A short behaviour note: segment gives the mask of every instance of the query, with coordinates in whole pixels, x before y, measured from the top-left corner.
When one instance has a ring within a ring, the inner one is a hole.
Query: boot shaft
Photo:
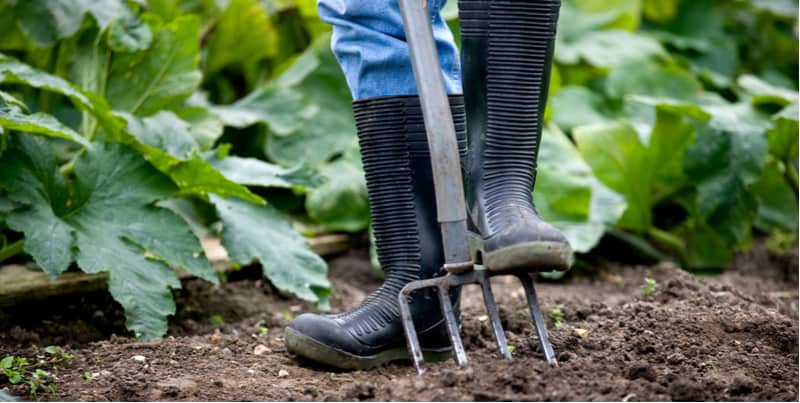
[[[421,106],[417,96],[396,96],[355,101],[353,105],[366,180],[378,257],[386,275],[387,282],[396,282],[399,287],[412,280],[430,278],[442,274],[443,254],[440,234],[436,218],[436,206],[431,163]],[[460,143],[464,145],[464,115],[463,96],[451,94],[450,99],[452,115]]]
[[[500,211],[509,204],[532,207],[531,193],[534,183],[537,156],[547,96],[558,12],[560,5],[558,0],[519,1],[501,0],[459,0],[459,13],[461,21],[465,103],[467,114],[468,152],[464,164],[467,199],[473,223],[487,232],[493,232],[506,221]]]

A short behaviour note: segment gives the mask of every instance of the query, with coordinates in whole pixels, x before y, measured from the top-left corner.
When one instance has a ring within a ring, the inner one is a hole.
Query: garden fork
[[[547,362],[553,367],[557,364],[538,302],[531,273],[525,270],[494,272],[475,268],[470,252],[466,222],[467,218],[459,154],[454,125],[435,46],[426,0],[398,0],[402,15],[415,78],[420,98],[431,157],[437,208],[437,219],[440,225],[443,243],[446,275],[441,277],[411,282],[403,288],[399,295],[399,302],[407,343],[418,373],[423,374],[423,356],[409,306],[410,293],[425,288],[436,288],[456,361],[460,365],[467,364],[467,359],[460,335],[460,327],[455,315],[449,292],[451,288],[475,283],[481,287],[484,301],[500,356],[510,360],[511,355],[500,320],[489,277],[504,275],[514,275],[520,280],[527,296],[527,300],[541,349]]]

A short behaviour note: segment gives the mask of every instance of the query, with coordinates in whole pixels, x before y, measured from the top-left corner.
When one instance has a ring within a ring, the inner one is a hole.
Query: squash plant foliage
[[[348,89],[329,47],[329,28],[318,19],[312,0],[0,0],[0,259],[30,260],[53,278],[72,267],[89,273],[108,272],[108,289],[125,310],[128,328],[143,338],[161,337],[175,308],[170,290],[179,287],[176,267],[211,282],[217,281],[197,238],[218,234],[235,264],[260,261],[265,275],[276,287],[325,308],[329,289],[324,261],[308,249],[304,236],[321,231],[363,232],[370,223]],[[749,246],[755,232],[796,234],[798,178],[797,3],[790,0],[563,0],[545,133],[541,143],[535,200],[540,213],[564,231],[578,253],[589,253],[604,236],[619,239],[652,257],[679,261],[687,270],[725,266],[736,250]],[[456,0],[450,0],[444,14],[457,33]]]

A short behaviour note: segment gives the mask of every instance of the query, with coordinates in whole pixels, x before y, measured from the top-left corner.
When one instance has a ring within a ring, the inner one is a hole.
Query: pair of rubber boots
[[[559,0],[490,0],[470,1],[460,0],[458,5],[461,27],[464,95],[450,95],[450,102],[462,157],[473,257],[488,270],[507,270],[518,268],[553,270],[568,269],[572,253],[568,242],[558,230],[541,219],[533,206],[532,195],[559,5]],[[285,343],[289,351],[317,362],[344,369],[365,369],[408,357],[398,303],[398,293],[409,281],[444,276],[441,236],[437,222],[432,169],[420,103],[417,96],[396,96],[355,101],[353,105],[367,185],[378,257],[385,273],[384,284],[369,296],[355,310],[333,315],[302,314],[286,328]],[[410,306],[426,361],[448,357],[451,349],[436,293],[431,289],[413,293]],[[457,290],[451,297],[458,300]]]

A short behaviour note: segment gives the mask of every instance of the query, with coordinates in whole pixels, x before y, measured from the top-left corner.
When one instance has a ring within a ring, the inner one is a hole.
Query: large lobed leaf
[[[246,64],[251,65],[257,63],[263,59],[275,54],[278,39],[266,9],[258,0],[231,0],[215,27],[208,40],[205,70],[208,76],[230,65],[239,64]]]
[[[78,31],[84,19],[86,14],[90,14],[101,28],[105,28],[115,19],[129,15],[130,11],[122,0],[24,0],[16,2],[15,14],[19,25],[23,32],[38,46],[48,46],[59,40],[72,36]]]
[[[93,93],[85,91],[62,78],[32,67],[15,59],[0,53],[0,83],[6,83],[21,84],[65,96],[79,109],[91,113],[110,135],[118,136],[124,125],[124,121],[113,115],[106,100]]]
[[[330,48],[330,35],[322,35],[303,53],[289,69],[275,79],[275,85],[284,88],[291,88],[301,93],[317,107],[317,113],[302,120],[302,125],[290,136],[269,136],[266,148],[268,156],[276,162],[285,165],[293,165],[303,161],[313,165],[329,160],[333,156],[346,150],[355,138],[356,130],[351,108],[352,98],[342,73]]]
[[[0,91],[0,133],[5,129],[10,130],[33,133],[62,138],[90,147],[89,142],[79,134],[59,121],[51,115],[43,113],[25,113],[26,106],[19,100],[7,93]]]
[[[177,190],[168,179],[149,165],[140,155],[121,145],[97,143],[78,158],[75,165],[75,179],[73,183],[66,182],[47,143],[26,135],[17,135],[11,152],[4,153],[0,161],[4,168],[0,173],[0,186],[9,190],[9,198],[23,206],[10,212],[7,219],[9,227],[25,234],[25,251],[52,277],[64,272],[73,261],[86,273],[108,272],[109,291],[126,311],[127,327],[143,338],[161,337],[167,330],[167,316],[175,312],[170,288],[180,288],[178,277],[170,267],[180,268],[209,281],[217,281],[199,242],[185,221],[171,211],[154,206],[155,201],[171,196]]]
[[[328,303],[327,298],[330,292],[330,284],[326,276],[327,268],[325,261],[308,248],[307,242],[293,227],[287,217],[271,206],[259,206],[233,198],[225,199],[212,194],[211,199],[223,224],[222,241],[232,260],[237,264],[245,265],[257,260],[261,263],[264,274],[277,288],[291,293],[301,298],[315,303],[322,308],[326,308]]]
[[[183,16],[165,24],[155,15],[144,15],[143,19],[153,32],[152,43],[146,51],[131,53],[116,53],[112,59],[109,70],[105,96],[113,109],[141,116],[146,116],[164,109],[172,108],[195,92],[201,82],[202,74],[199,69],[200,51],[199,53],[200,21],[196,16]]]
[[[344,155],[334,161],[326,163],[320,166],[320,174],[327,179],[322,185],[311,190],[306,198],[305,205],[309,217],[331,231],[340,231],[355,232],[367,230],[370,222],[370,215],[365,178],[357,146],[354,142]]]
[[[601,183],[594,175],[575,147],[565,135],[553,126],[543,132],[538,161],[538,171],[535,190],[533,194],[537,209],[544,219],[556,226],[563,232],[576,252],[586,253],[596,245],[609,226],[613,226],[619,220],[626,208],[625,198]]]
[[[164,111],[149,117],[140,119],[130,115],[125,115],[128,122],[128,131],[132,137],[123,140],[139,152],[159,170],[169,175],[180,188],[181,193],[203,195],[214,193],[224,197],[235,196],[254,203],[263,204],[264,200],[250,191],[247,187],[226,178],[224,174],[215,169],[202,155],[200,146],[192,133],[190,124],[180,119],[173,113]]]

